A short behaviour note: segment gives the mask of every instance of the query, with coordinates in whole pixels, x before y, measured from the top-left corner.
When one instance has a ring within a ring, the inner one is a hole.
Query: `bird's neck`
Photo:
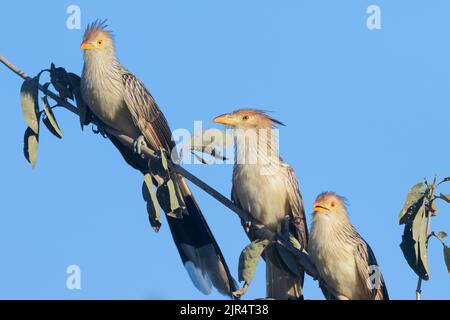
[[[311,226],[311,233],[310,237],[315,239],[318,241],[322,241],[333,242],[341,242],[355,241],[358,235],[355,229],[350,222],[347,216],[345,217],[338,217],[332,213],[314,213]]]
[[[114,52],[110,52],[106,50],[104,51],[86,51],[84,54],[84,63],[83,74],[88,74],[90,79],[108,79],[112,81],[121,81],[121,72],[122,68]]]
[[[234,129],[235,147],[235,165],[270,165],[279,162],[280,160],[278,144],[278,137],[271,128],[253,129]]]

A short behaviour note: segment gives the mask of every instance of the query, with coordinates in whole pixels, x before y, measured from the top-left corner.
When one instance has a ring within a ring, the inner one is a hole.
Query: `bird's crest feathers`
[[[268,115],[271,111],[261,109],[241,108],[243,109],[238,109],[234,111],[233,110],[233,114],[246,113],[254,115],[258,115],[262,117],[266,120],[270,122],[272,125],[272,127],[282,126],[286,125],[282,122]]]
[[[323,200],[329,197],[334,197],[339,200],[342,204],[342,205],[347,211],[347,208],[349,205],[348,199],[343,196],[341,196],[334,192],[330,191],[326,191],[321,193],[317,196],[317,197],[316,201],[321,200]]]
[[[85,31],[83,39],[85,41],[92,38],[98,34],[101,33],[108,35],[111,39],[113,38],[112,31],[108,30],[107,19],[104,20],[98,19],[93,22],[89,24],[88,25]]]

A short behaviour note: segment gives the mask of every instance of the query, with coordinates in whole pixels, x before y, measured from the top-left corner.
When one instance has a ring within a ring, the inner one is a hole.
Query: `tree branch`
[[[177,164],[168,159],[169,169],[181,175],[203,190],[232,211],[241,219],[247,221],[251,221],[252,225],[258,226],[264,233],[268,240],[275,241],[286,248],[290,252],[299,258],[300,262],[306,273],[314,279],[319,281],[319,286],[325,291],[339,300],[348,300],[348,298],[337,293],[324,282],[320,277],[317,270],[305,253],[297,249],[287,240],[266,228],[257,220],[253,218],[250,214],[237,206],[230,200],[213,188]],[[121,141],[122,144],[132,151],[134,151],[134,140],[130,137],[112,128],[106,126],[93,120],[92,124],[101,126],[107,134],[114,136]],[[73,113],[79,116],[78,108],[57,94],[47,89],[43,86],[39,84],[39,90],[57,102],[61,106]],[[32,79],[27,74],[14,65],[4,57],[0,55],[0,62],[23,79],[26,80]],[[153,150],[144,145],[141,148],[143,158],[148,160],[153,159],[161,159]]]

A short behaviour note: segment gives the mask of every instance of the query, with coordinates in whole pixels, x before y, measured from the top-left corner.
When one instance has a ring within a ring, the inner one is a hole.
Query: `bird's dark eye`
[[[102,40],[98,40],[97,43],[98,45],[102,45],[103,40],[102,42]]]
[[[335,207],[335,202],[332,202],[331,205],[331,207]]]
[[[246,114],[245,117],[244,115],[242,119],[244,120],[248,120],[249,118],[248,114],[247,116]]]

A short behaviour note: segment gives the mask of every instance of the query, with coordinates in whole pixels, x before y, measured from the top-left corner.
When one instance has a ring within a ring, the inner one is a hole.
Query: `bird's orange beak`
[[[234,120],[232,116],[229,114],[222,114],[224,115],[217,116],[217,117],[213,119],[213,122],[226,125],[234,125],[236,124],[236,120]]]
[[[85,41],[81,44],[81,47],[79,47],[83,50],[91,50],[95,48],[91,45],[93,44],[91,44]]]
[[[324,212],[330,211],[329,210],[322,202],[318,201],[316,201],[313,206],[313,209],[315,213]]]

